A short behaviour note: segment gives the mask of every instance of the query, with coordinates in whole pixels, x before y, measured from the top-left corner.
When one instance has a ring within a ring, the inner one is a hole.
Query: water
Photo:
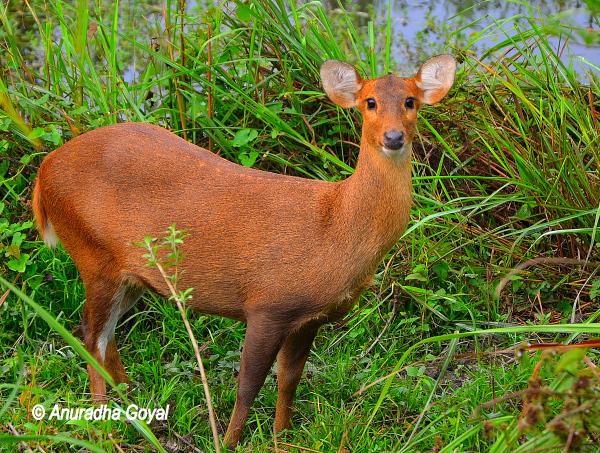
[[[550,17],[557,17],[561,25],[571,29],[580,28],[598,31],[599,24],[593,21],[583,2],[575,1],[568,2],[559,0],[530,2],[530,5],[505,1],[441,0],[393,0],[389,3],[393,30],[392,53],[396,62],[401,66],[404,61],[414,65],[425,55],[430,55],[442,51],[449,51],[466,48],[478,55],[516,33],[514,26],[516,21],[524,30],[532,26],[522,19],[507,22],[501,29],[494,27],[473,45],[469,45],[488,26],[518,15],[526,15],[535,17],[534,26],[541,27],[548,24]],[[563,49],[563,60],[571,58],[577,70],[583,73],[589,70],[599,72],[600,62],[600,39],[595,47],[584,45],[572,39],[568,40],[551,37],[550,42],[553,47]],[[374,3],[374,20],[382,30],[388,11],[388,1],[379,1]],[[589,67],[585,61],[589,62],[597,68]]]
[[[373,2],[361,0],[357,1],[342,1],[344,8],[352,14],[358,26],[363,28],[365,38],[368,21],[374,21],[378,47],[384,46],[384,30],[389,7],[393,27],[392,52],[394,71],[402,75],[410,75],[425,57],[443,52],[457,53],[466,49],[478,56],[508,36],[515,35],[514,22],[507,22],[501,32],[496,26],[481,37],[482,31],[490,24],[521,14],[528,15],[528,7],[536,18],[534,24],[538,27],[548,23],[548,18],[556,16],[562,25],[595,31],[597,44],[593,46],[582,45],[580,38],[568,40],[550,37],[551,45],[561,49],[564,61],[571,60],[582,79],[586,79],[586,72],[600,72],[600,39],[598,35],[599,24],[593,22],[582,1],[544,0],[524,4],[505,1],[438,0],[377,0]],[[162,0],[120,0],[121,57],[126,67],[124,78],[126,82],[134,81],[147,62],[147,56],[130,42],[134,39],[149,46],[152,39],[164,36],[164,23],[162,13]],[[25,55],[30,55],[34,66],[43,62],[43,48],[32,47],[37,41],[28,39],[30,31],[35,25],[28,9],[16,2],[9,2],[10,12],[18,18],[20,34],[23,38],[19,45]],[[197,25],[203,26],[203,18],[209,8],[221,8],[235,14],[235,3],[231,1],[187,0],[186,9],[189,15],[189,30],[193,31]],[[104,21],[110,22],[113,1],[108,0],[97,0]],[[330,15],[340,14],[338,0],[322,0]],[[518,21],[522,29],[531,26],[523,20]],[[338,39],[345,39],[342,30]],[[61,31],[57,26],[55,35]]]
[[[424,57],[443,52],[457,53],[457,49],[466,49],[479,55],[508,37],[516,34],[513,24],[518,23],[523,31],[531,26],[522,18],[507,22],[502,28],[494,27],[489,31],[483,31],[489,26],[508,18],[520,15],[535,17],[534,26],[541,27],[549,24],[549,18],[554,17],[566,30],[587,29],[599,33],[600,24],[594,22],[583,1],[546,0],[527,2],[456,0],[386,0],[367,1],[341,1],[345,10],[354,15],[357,24],[366,30],[369,21],[373,21],[379,33],[378,46],[382,47],[384,43],[384,31],[389,7],[392,24],[392,55],[397,71],[402,74],[417,67]],[[580,37],[570,39],[551,37],[550,44],[557,49],[561,49],[564,62],[571,58],[576,69],[584,78],[587,71],[600,72],[600,38],[597,34],[595,47],[583,45]],[[206,7],[206,1],[188,0],[188,12],[201,15]],[[323,4],[330,14],[343,13],[337,0],[322,0]],[[235,7],[233,2],[215,2],[234,13]]]

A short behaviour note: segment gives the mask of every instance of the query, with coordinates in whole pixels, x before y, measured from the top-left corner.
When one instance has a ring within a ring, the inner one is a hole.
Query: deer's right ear
[[[356,105],[356,96],[362,85],[362,80],[353,66],[343,62],[335,60],[327,60],[322,65],[320,69],[320,73],[324,89],[329,98],[338,105],[344,108],[352,107]]]

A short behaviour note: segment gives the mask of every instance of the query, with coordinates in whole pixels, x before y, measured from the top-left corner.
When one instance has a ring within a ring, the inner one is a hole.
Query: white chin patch
[[[383,145],[382,150],[384,154],[385,155],[390,158],[396,159],[400,158],[406,154],[406,152],[410,147],[411,146],[403,145],[402,147],[396,150],[393,150],[388,148],[384,146]]]

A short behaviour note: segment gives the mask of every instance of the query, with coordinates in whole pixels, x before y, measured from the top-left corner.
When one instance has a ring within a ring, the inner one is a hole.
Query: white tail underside
[[[44,241],[48,247],[53,248],[57,246],[58,242],[58,238],[51,222],[48,219],[43,235]]]

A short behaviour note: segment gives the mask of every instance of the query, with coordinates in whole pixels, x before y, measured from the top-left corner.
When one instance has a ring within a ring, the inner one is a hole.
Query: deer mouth
[[[403,157],[411,148],[410,144],[406,143],[399,148],[397,149],[391,149],[385,146],[386,145],[381,145],[381,149],[383,153],[385,156],[390,158],[397,159]]]

